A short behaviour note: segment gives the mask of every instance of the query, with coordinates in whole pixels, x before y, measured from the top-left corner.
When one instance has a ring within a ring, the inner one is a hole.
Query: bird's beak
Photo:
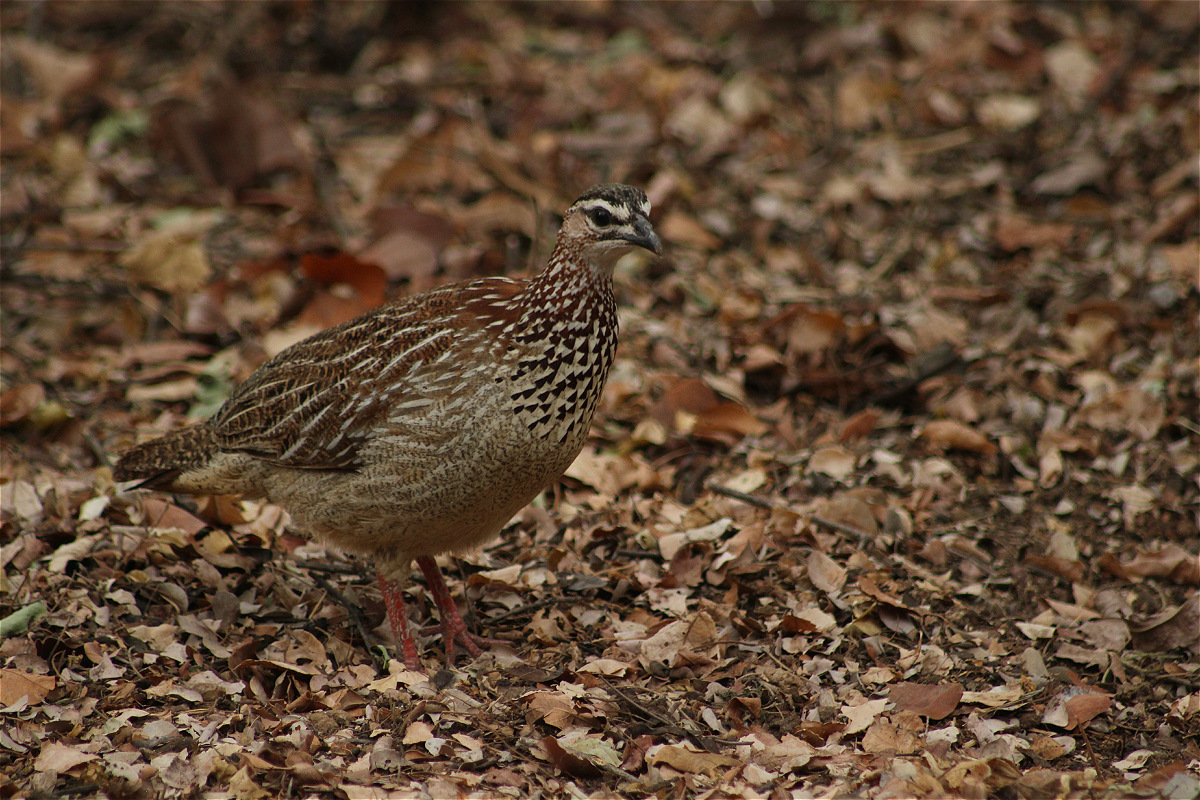
[[[658,256],[662,256],[662,243],[647,219],[639,217],[634,221],[635,234],[627,237],[625,241],[648,250]]]

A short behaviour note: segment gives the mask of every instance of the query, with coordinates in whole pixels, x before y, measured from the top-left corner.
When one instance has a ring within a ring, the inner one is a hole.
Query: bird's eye
[[[613,216],[607,209],[601,208],[596,208],[591,211],[590,216],[594,223],[600,226],[605,227],[613,223]]]

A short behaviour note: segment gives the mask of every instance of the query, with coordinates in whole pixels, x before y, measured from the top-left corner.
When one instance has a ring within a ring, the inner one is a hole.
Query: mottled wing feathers
[[[389,415],[405,405],[405,397],[425,381],[427,369],[448,368],[454,361],[448,352],[464,346],[493,321],[488,313],[520,290],[522,283],[504,279],[487,279],[467,284],[459,284],[385,306],[298,343],[267,361],[240,387],[211,420],[215,441],[221,449],[242,452],[283,466],[318,469],[353,469],[360,466],[360,449]],[[494,328],[486,332],[493,342],[500,340]],[[420,414],[420,404],[413,404],[414,414]]]
[[[236,393],[213,420],[214,434],[221,449],[242,452],[276,463],[299,467],[347,468],[354,467],[358,440],[351,430],[337,443],[333,431],[347,409],[358,407],[358,394],[333,365],[316,365],[288,360],[273,364],[269,363]],[[312,347],[306,347],[291,356],[311,355]],[[370,400],[360,410],[364,417],[370,413]]]
[[[204,470],[248,471],[247,487],[271,472],[221,454],[240,453],[276,466],[320,470],[356,470],[372,459],[372,466],[399,475],[415,463],[464,463],[475,458],[476,441],[508,453],[530,447],[568,463],[582,444],[615,354],[617,319],[611,280],[616,261],[639,248],[660,254],[662,246],[648,219],[649,201],[639,189],[605,184],[586,191],[566,213],[547,267],[527,282],[495,278],[450,286],[385,306],[301,342],[270,359],[242,384],[209,422],[134,449],[116,466],[117,479],[136,479],[193,490],[243,485]]]
[[[113,468],[114,480],[119,482],[138,480],[143,482],[136,488],[156,488],[169,486],[178,475],[185,471],[203,466],[217,450],[211,430],[207,424],[203,423],[175,431],[157,439],[139,445],[125,452]]]

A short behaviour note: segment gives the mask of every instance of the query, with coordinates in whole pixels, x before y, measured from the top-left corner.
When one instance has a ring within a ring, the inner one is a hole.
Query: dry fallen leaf
[[[981,123],[990,129],[1002,131],[1012,131],[1021,129],[1036,120],[1041,112],[1041,103],[1037,97],[1014,95],[993,95],[980,99],[976,104],[975,113]]]
[[[1089,692],[1069,698],[1066,702],[1067,720],[1066,729],[1073,730],[1085,726],[1098,715],[1109,710],[1112,705],[1112,697],[1106,694],[1097,692]]]
[[[888,701],[880,699],[861,702],[856,705],[842,705],[839,710],[843,716],[850,720],[844,732],[849,735],[868,728],[885,709]]]
[[[119,260],[137,280],[169,292],[193,292],[204,286],[212,274],[211,265],[194,231],[165,230],[151,233],[143,237],[129,250]]]
[[[814,452],[807,465],[810,471],[823,473],[839,480],[845,480],[853,473],[857,460],[855,454],[845,448],[837,446],[822,447]]]
[[[47,742],[42,748],[34,764],[34,768],[42,772],[61,773],[67,772],[82,764],[95,760],[98,756],[67,745],[55,742]]]
[[[720,239],[705,228],[694,218],[678,210],[674,210],[666,215],[658,227],[660,234],[664,241],[711,251],[717,249],[721,243]]]
[[[997,449],[995,444],[988,440],[986,436],[970,427],[954,420],[937,420],[927,423],[922,429],[918,437],[929,442],[937,448],[966,450],[994,456]]]
[[[767,431],[768,427],[739,404],[720,400],[716,393],[700,379],[688,378],[676,381],[659,402],[652,413],[666,426],[701,439],[730,443],[748,435],[761,435]]]
[[[0,707],[11,706],[25,698],[27,705],[32,706],[39,704],[56,688],[57,682],[56,677],[49,675],[43,675],[12,669],[0,669]]]
[[[45,401],[45,394],[43,386],[39,383],[23,383],[11,387],[0,393],[0,427],[7,427],[29,419],[33,414]]]
[[[664,745],[648,754],[648,761],[653,764],[669,766],[685,774],[715,775],[737,765],[740,761],[731,757],[713,753],[699,752],[683,747],[671,745]]]
[[[889,698],[895,705],[898,710],[907,710],[934,720],[942,720],[956,709],[964,691],[963,686],[957,683],[931,685],[912,683],[900,683],[889,686]]]
[[[813,551],[807,562],[807,574],[810,581],[818,589],[827,593],[836,593],[840,591],[845,583],[848,571],[835,561],[819,551]]]
[[[1164,651],[1179,648],[1186,649],[1194,655],[1200,654],[1200,596],[1192,594],[1182,605],[1166,609],[1147,622],[1135,628],[1133,642],[1138,649],[1149,651]]]
[[[649,669],[654,662],[665,664],[670,667],[686,664],[699,664],[708,663],[718,655],[717,628],[711,617],[706,612],[700,612],[683,619],[670,622],[653,635],[642,641],[639,653],[639,660],[643,667]]]

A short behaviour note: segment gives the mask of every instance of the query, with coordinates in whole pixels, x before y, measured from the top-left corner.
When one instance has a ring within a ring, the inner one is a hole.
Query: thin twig
[[[129,249],[129,244],[125,242],[105,241],[94,241],[73,242],[71,243],[43,242],[29,242],[22,245],[24,250],[40,252],[97,253],[120,253]]]
[[[708,488],[714,493],[744,502],[753,506],[770,510],[784,508],[784,505],[774,501],[745,493],[722,485],[709,483]],[[864,542],[873,541],[874,537],[871,533],[860,528],[814,514],[808,518],[813,522],[835,531],[856,537]]]
[[[757,642],[747,640],[733,639],[727,640],[719,640],[716,644],[727,645],[732,645],[741,647],[746,646],[750,647],[761,648],[761,651],[749,650],[746,652],[760,652],[768,657],[779,667],[785,671],[789,672],[794,672],[795,668],[786,666],[772,651],[773,641]]]
[[[673,735],[680,735],[688,737],[709,752],[715,752],[713,744],[730,745],[741,744],[738,740],[725,740],[690,731],[673,721],[650,709],[634,698],[625,690],[616,686],[609,680],[601,678],[610,690],[618,696],[635,711],[640,713],[646,718],[657,722]],[[689,718],[688,722],[695,722]]]
[[[1092,746],[1086,728],[1086,724],[1079,726],[1079,732],[1085,744],[1087,752],[1097,776],[1101,778],[1104,774]],[[1093,795],[1089,785],[1089,793]]]
[[[348,564],[326,563],[311,561],[305,561],[297,559],[294,562],[297,566],[306,570],[331,574],[348,575],[362,576],[362,568]]]
[[[111,467],[112,463],[105,449],[91,429],[85,429],[83,436],[84,443],[100,465]]]
[[[350,231],[339,209],[337,163],[330,150],[325,128],[319,117],[314,116],[311,128],[314,135],[318,156],[314,161],[313,168],[314,186],[320,207],[337,237],[340,245],[345,246],[350,236]]]
[[[756,507],[771,510],[783,507],[774,501],[745,493],[719,484],[711,483],[707,487],[715,493],[724,496],[732,498]]]
[[[886,405],[910,393],[925,381],[959,365],[965,366],[972,362],[963,359],[949,342],[941,342],[925,354],[914,367],[914,371],[912,375],[872,398],[871,405]]]
[[[21,272],[4,268],[2,277],[5,283],[47,292],[51,289],[62,289],[69,298],[81,297],[122,299],[133,294],[128,285],[96,278],[84,280],[57,277]]]
[[[659,556],[661,552],[642,549],[628,548],[620,548],[615,551],[615,555],[627,558],[655,558]]]
[[[534,612],[550,606],[579,602],[579,597],[555,597],[538,601],[512,609],[496,616],[489,616],[484,621],[491,625],[504,621],[511,618]]]
[[[826,518],[815,514],[810,516],[810,520],[820,525],[835,531],[856,537],[863,542],[873,542],[874,536],[870,533],[858,527]]]
[[[356,606],[350,603],[346,597],[322,576],[318,572],[310,573],[311,579],[330,596],[345,608],[352,623],[356,628],[375,664],[377,671],[381,674],[387,674],[387,666],[370,645],[372,637],[368,635],[363,619]]]

